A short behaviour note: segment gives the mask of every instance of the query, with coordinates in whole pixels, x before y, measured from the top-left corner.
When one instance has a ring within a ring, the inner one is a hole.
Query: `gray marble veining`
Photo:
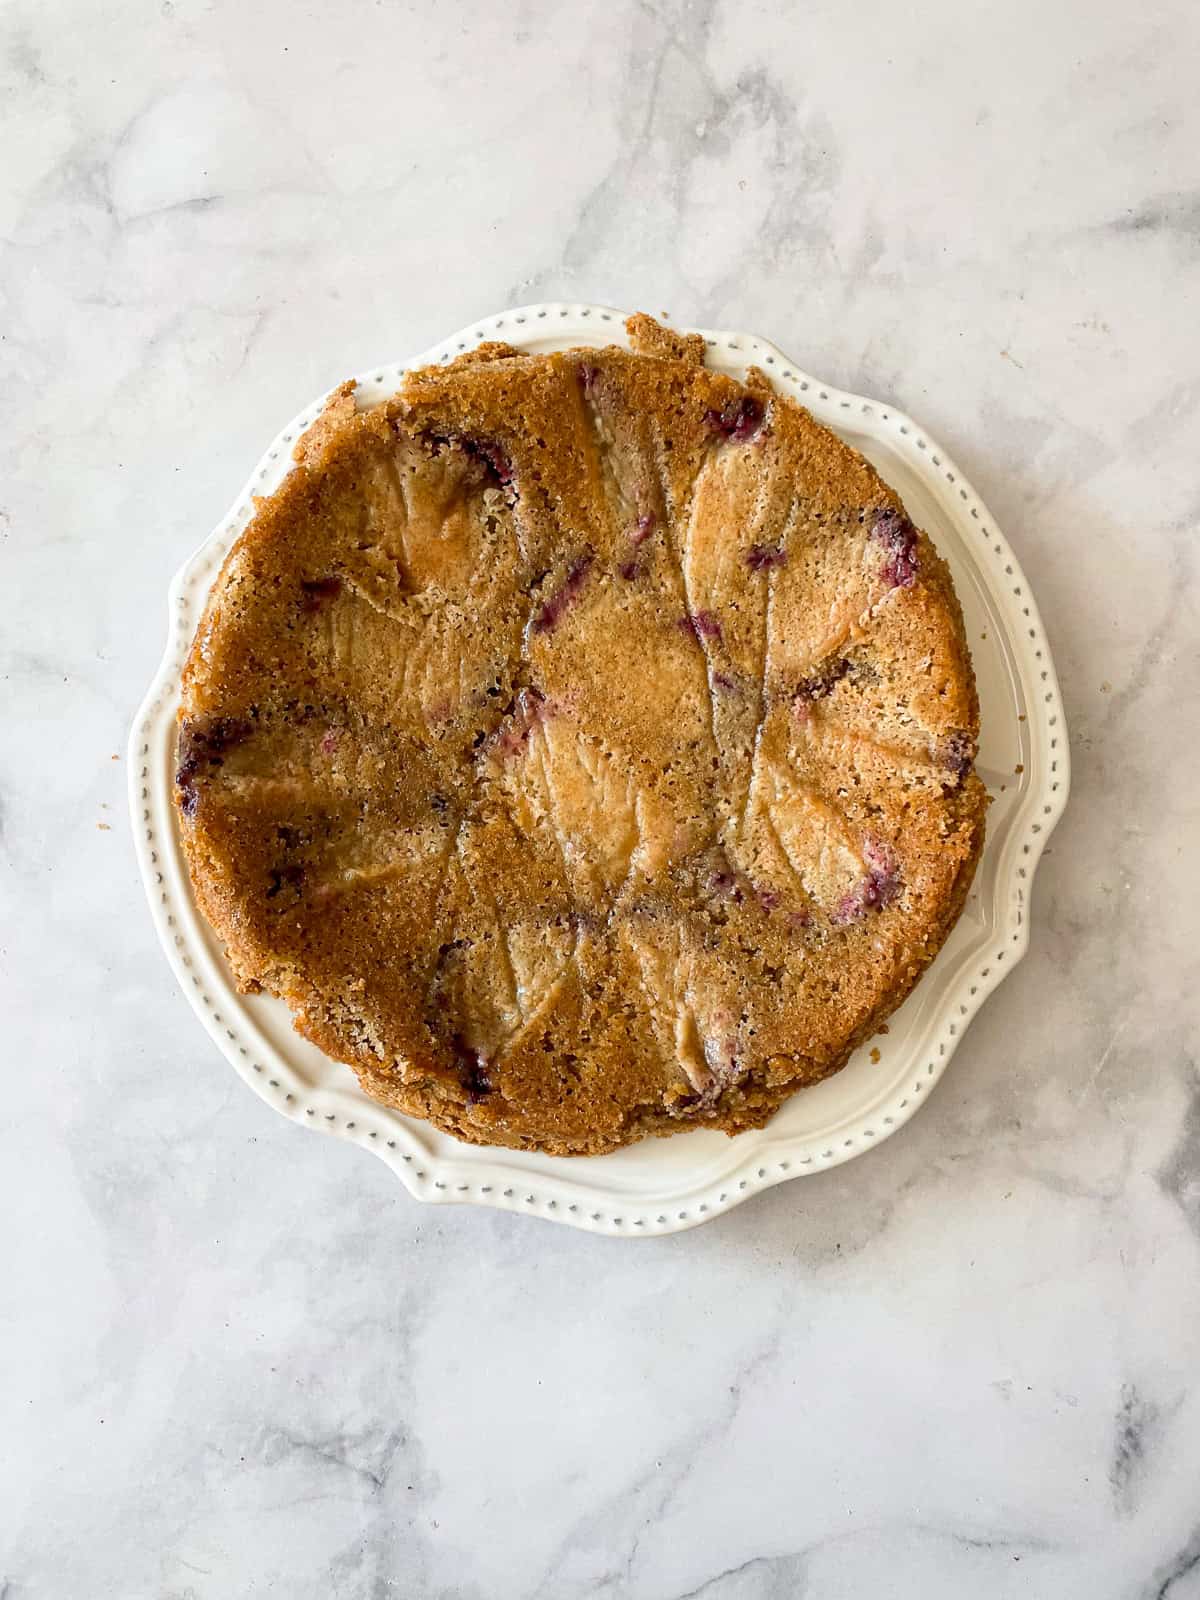
[[[5,1268],[0,1321],[0,1598],[183,1600],[274,1594],[290,1600],[861,1597],[1185,1600],[1200,1595],[1200,1142],[1197,684],[1200,413],[1200,13],[1187,3],[789,6],[757,0],[468,3],[11,0],[0,10],[0,704],[0,977],[6,1050],[0,1162]],[[175,992],[141,902],[124,811],[124,733],[161,648],[167,579],[216,520],[280,421],[342,375],[407,353],[504,304],[556,296],[668,310],[680,321],[758,331],[833,383],[902,404],[962,462],[1022,557],[1056,651],[1072,732],[1076,792],[1038,876],[1031,954],[982,1012],[928,1107],[864,1160],[778,1189],[693,1234],[638,1243],[598,1239],[500,1214],[421,1208],[359,1150],[303,1136],[243,1090]]]

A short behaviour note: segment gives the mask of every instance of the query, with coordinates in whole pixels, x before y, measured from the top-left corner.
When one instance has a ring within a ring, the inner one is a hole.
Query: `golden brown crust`
[[[356,413],[354,380],[347,380],[333,391],[316,420],[300,437],[293,450],[293,458],[298,464],[311,465],[318,461],[328,444],[351,423]]]
[[[705,346],[703,337],[699,334],[681,333],[663,325],[644,313],[635,313],[626,320],[626,329],[633,353],[653,358],[684,361],[698,365],[703,362]]]
[[[177,790],[183,842],[199,906],[223,940],[239,984],[283,996],[307,1037],[354,1068],[369,1094],[471,1141],[583,1154],[702,1124],[732,1132],[764,1123],[796,1089],[838,1070],[907,994],[955,924],[982,846],[986,793],[973,771],[979,711],[960,612],[946,566],[869,464],[754,371],[746,387],[702,367],[703,341],[634,317],[628,327],[634,351],[582,349],[545,357],[487,344],[454,363],[409,374],[395,399],[359,413],[345,384],[296,449],[297,468],[259,509],[218,576],[185,670]]]

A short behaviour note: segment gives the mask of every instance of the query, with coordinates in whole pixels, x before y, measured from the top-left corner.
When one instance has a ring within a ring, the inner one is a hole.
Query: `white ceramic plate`
[[[531,1213],[601,1233],[635,1236],[684,1230],[720,1213],[765,1187],[851,1159],[893,1133],[924,1103],[981,1003],[1026,952],[1031,879],[1044,844],[1065,806],[1069,781],[1068,745],[1056,677],[1035,603],[1010,547],[961,473],[922,428],[892,407],[837,391],[806,375],[774,346],[746,334],[706,332],[709,366],[741,378],[752,363],[871,460],[949,561],[965,615],[982,707],[981,773],[992,794],[985,849],[966,908],[938,958],[882,1034],[833,1078],[796,1094],[766,1128],[735,1137],[702,1130],[648,1141],[606,1156],[566,1158],[468,1145],[367,1099],[349,1068],[329,1059],[294,1032],[285,1005],[269,997],[238,995],[216,940],[195,909],[177,835],[171,793],[181,669],[208,590],[231,546],[252,516],[252,495],[272,493],[291,467],[291,445],[324,405],[324,396],[306,409],[272,443],[234,506],[170,586],[167,650],[130,735],[130,797],[139,859],[156,926],[183,991],[225,1056],[258,1094],[287,1118],[358,1143],[383,1158],[418,1200],[468,1202]],[[392,394],[406,369],[445,361],[489,338],[541,352],[582,344],[625,343],[624,314],[604,307],[549,304],[516,309],[477,323],[410,361],[373,369],[357,380],[363,405]]]

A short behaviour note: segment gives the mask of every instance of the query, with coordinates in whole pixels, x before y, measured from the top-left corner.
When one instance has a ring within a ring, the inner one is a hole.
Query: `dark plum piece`
[[[882,574],[892,587],[912,587],[918,572],[916,552],[918,540],[917,533],[909,519],[901,512],[888,508],[877,514],[872,525],[870,537],[887,552]]]
[[[470,459],[480,465],[494,482],[507,491],[510,503],[516,500],[515,470],[511,457],[497,440],[479,436],[426,432],[423,437],[433,455],[437,456],[446,450],[460,450]]]
[[[175,777],[183,813],[190,818],[195,815],[199,800],[197,781],[212,769],[221,766],[226,753],[249,737],[253,730],[253,723],[246,719],[219,717],[208,719],[187,719],[181,726],[178,744],[179,763]]]
[[[494,1085],[490,1076],[486,1057],[467,1042],[461,1033],[456,1032],[451,1036],[450,1045],[455,1067],[470,1104],[477,1104],[494,1090]]]
[[[778,546],[753,545],[747,553],[745,562],[751,571],[762,571],[784,566],[787,554]]]
[[[655,530],[656,520],[652,513],[644,513],[638,517],[637,521],[629,535],[629,542],[636,548],[645,542]],[[640,575],[641,568],[635,560],[628,560],[618,567],[619,576],[630,581]]]
[[[594,553],[587,549],[572,563],[559,590],[542,605],[532,621],[532,633],[543,633],[552,631],[557,625],[563,614],[582,590],[594,561]]]
[[[585,362],[580,364],[577,370],[579,381],[585,394],[590,396],[594,392],[599,376],[599,369],[595,364]]]
[[[760,430],[764,416],[764,409],[761,401],[754,396],[747,394],[727,402],[720,410],[710,409],[705,412],[704,421],[711,431],[723,437],[740,442],[748,441]]]
[[[721,623],[714,613],[708,610],[702,610],[692,614],[686,614],[679,618],[676,625],[683,633],[689,635],[698,643],[706,639],[718,641],[722,639]]]
[[[507,488],[513,484],[515,476],[513,464],[508,454],[497,441],[473,436],[463,436],[462,447],[470,457],[484,465],[502,488]]]
[[[974,757],[974,742],[968,733],[962,730],[955,730],[946,739],[939,753],[938,760],[952,775],[956,785],[961,784],[972,768]]]
[[[860,883],[842,898],[831,917],[835,925],[845,925],[858,920],[871,911],[880,911],[891,905],[900,892],[902,886],[894,853],[886,843],[869,836],[864,842],[863,853],[867,871]]]

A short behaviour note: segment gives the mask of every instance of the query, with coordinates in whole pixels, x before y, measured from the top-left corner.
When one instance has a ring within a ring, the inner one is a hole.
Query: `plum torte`
[[[986,794],[974,770],[979,710],[960,610],[945,563],[869,464],[753,369],[744,384],[705,369],[703,341],[636,316],[627,324],[632,346],[536,355],[489,343],[450,364],[409,372],[395,397],[360,411],[347,383],[296,447],[294,469],[257,511],[223,564],[185,667],[175,797],[193,889],[243,988],[281,996],[303,1035],[354,1069],[369,1095],[473,1142],[586,1154],[702,1125],[732,1132],[763,1124],[793,1092],[838,1070],[904,998],[954,926],[982,848]]]

